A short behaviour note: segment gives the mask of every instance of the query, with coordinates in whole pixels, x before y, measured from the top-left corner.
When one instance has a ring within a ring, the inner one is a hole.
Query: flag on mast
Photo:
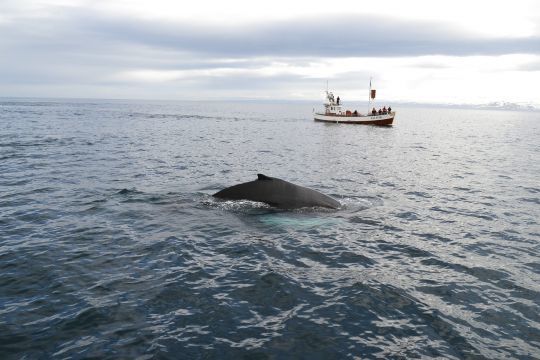
[[[376,94],[376,90],[374,89],[372,89],[372,78],[370,78],[370,86],[369,84],[370,92],[370,100],[375,99]]]

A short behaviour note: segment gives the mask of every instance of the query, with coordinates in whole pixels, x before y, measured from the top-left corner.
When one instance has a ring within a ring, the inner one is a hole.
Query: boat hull
[[[393,122],[395,116],[395,112],[390,112],[392,113],[387,114],[364,116],[357,116],[335,115],[328,115],[316,113],[314,116],[314,121],[334,123],[353,124],[375,125],[384,126],[391,126]]]

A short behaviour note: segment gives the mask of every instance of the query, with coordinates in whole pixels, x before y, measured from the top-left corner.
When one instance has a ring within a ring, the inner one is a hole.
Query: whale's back
[[[214,196],[218,198],[236,200],[244,199],[254,201],[263,202],[276,207],[290,209],[304,207],[316,207],[318,206],[330,208],[338,208],[341,204],[334,199],[317,191],[290,183],[281,179],[269,177],[262,174],[258,174],[258,179],[253,181],[235,185],[217,192]]]

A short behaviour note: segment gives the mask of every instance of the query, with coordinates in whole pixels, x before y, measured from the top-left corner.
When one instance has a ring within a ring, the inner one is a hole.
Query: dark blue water
[[[335,358],[540,358],[540,114],[473,110],[400,108],[393,128],[318,124],[311,120],[312,104],[123,102],[119,101],[0,101],[0,359],[15,358],[254,358],[330,359]],[[209,195],[224,187],[254,179],[259,172],[319,190],[344,203],[338,211],[311,209],[280,211],[252,202],[217,202]]]

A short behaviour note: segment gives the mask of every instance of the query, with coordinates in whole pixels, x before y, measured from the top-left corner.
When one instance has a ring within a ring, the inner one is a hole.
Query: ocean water
[[[0,359],[84,358],[185,359],[217,358],[224,359],[443,358],[540,359],[540,113],[400,107],[393,128],[315,123],[310,116],[314,105],[289,103],[2,100],[0,107]],[[217,201],[210,195],[227,186],[255,179],[259,172],[328,193],[344,205],[338,210],[308,209],[284,211],[248,201]]]

